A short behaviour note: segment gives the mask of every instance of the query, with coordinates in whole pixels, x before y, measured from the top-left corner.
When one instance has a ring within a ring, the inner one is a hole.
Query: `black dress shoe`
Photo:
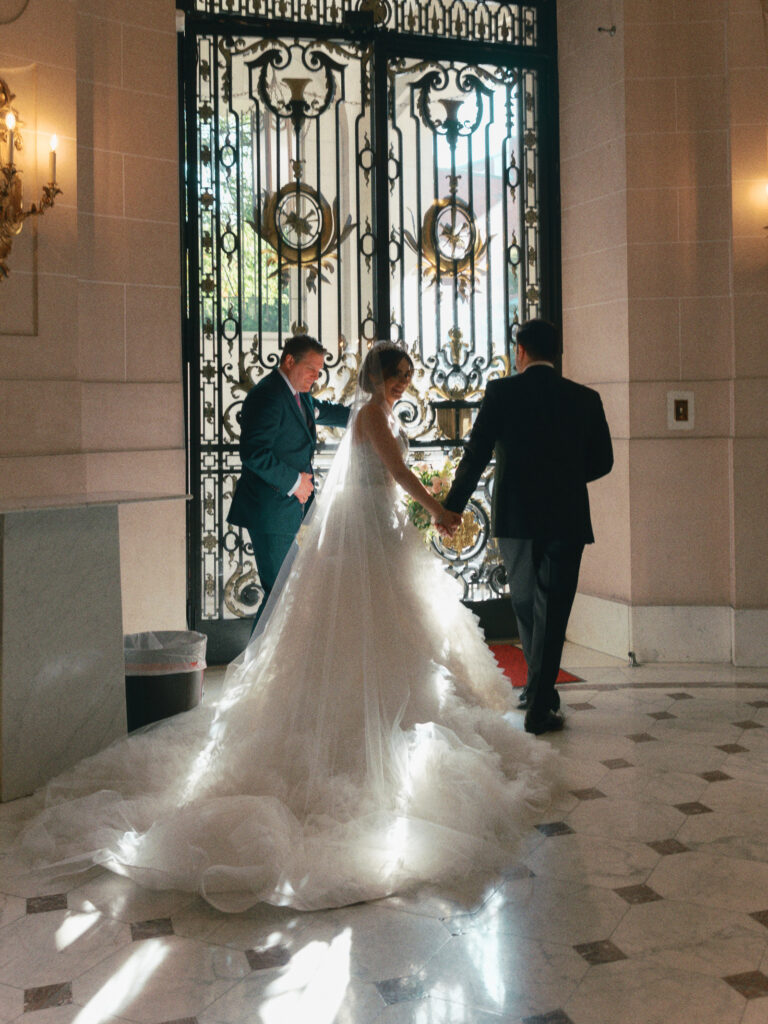
[[[527,710],[529,706],[529,697],[527,692],[527,688],[523,688],[518,695],[518,702],[517,704],[518,710]],[[560,700],[559,696],[556,692],[552,698],[552,703],[550,709],[553,712],[558,712],[560,708]]]
[[[564,728],[565,721],[564,717],[561,713],[553,711],[549,711],[541,718],[531,716],[530,711],[525,715],[524,726],[526,732],[536,735],[540,735],[549,731],[558,731]]]

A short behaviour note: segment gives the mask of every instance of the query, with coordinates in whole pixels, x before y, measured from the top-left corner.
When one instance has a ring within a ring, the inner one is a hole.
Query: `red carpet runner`
[[[514,687],[520,688],[525,685],[527,673],[527,666],[521,649],[512,644],[490,644],[490,648],[503,672],[507,675]],[[573,682],[584,681],[578,677],[564,671],[560,670],[556,681],[559,683],[564,682]]]

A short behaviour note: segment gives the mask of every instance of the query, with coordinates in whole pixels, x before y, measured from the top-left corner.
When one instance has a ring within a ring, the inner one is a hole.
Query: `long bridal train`
[[[520,718],[510,712],[512,691],[487,648],[474,616],[459,602],[459,589],[404,519],[398,490],[371,446],[348,429],[279,597],[271,602],[265,628],[229,670],[224,696],[215,708],[201,707],[120,741],[49,784],[45,808],[23,834],[22,850],[38,864],[76,865],[101,864],[148,887],[199,891],[214,907],[235,912],[261,901],[309,910],[374,899],[429,883],[452,883],[467,876],[497,871],[515,862],[515,844],[547,803],[557,761],[548,745],[525,735]]]

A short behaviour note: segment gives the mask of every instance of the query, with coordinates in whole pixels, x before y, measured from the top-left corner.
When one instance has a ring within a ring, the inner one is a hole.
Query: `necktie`
[[[304,407],[301,401],[300,394],[296,391],[295,396],[296,403],[303,420],[308,426],[309,424],[308,417]]]

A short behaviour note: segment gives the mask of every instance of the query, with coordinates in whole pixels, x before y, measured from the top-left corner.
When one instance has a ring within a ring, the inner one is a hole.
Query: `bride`
[[[392,408],[410,382],[413,364],[405,350],[387,342],[372,347],[359,374],[362,393],[292,562],[284,571],[246,651],[229,667],[223,698],[123,739],[54,780],[46,789],[46,808],[24,830],[21,849],[38,864],[74,867],[98,864],[152,888],[198,891],[219,910],[240,911],[260,901],[310,910],[380,898],[427,882],[449,884],[472,874],[498,871],[513,861],[515,843],[547,801],[554,757],[547,745],[526,735],[507,711],[512,704],[510,687],[484,642],[474,616],[460,603],[459,590],[404,516],[399,487],[420,502],[439,524],[451,517],[405,465],[406,446]]]

